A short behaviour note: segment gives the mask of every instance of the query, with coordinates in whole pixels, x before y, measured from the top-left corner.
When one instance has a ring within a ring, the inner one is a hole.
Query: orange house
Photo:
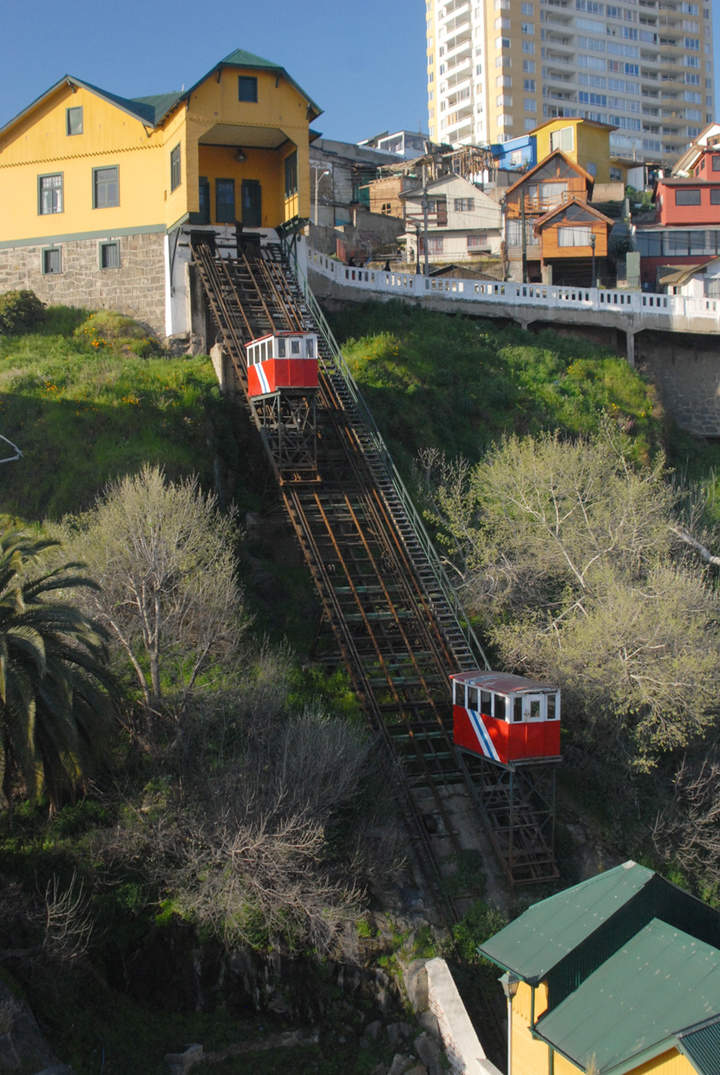
[[[544,280],[550,275],[546,270],[550,267],[553,283],[586,286],[596,286],[598,272],[604,269],[608,251],[608,237],[613,224],[612,220],[583,201],[574,199],[556,207],[537,220],[534,227],[540,242],[541,266]]]
[[[526,275],[529,280],[540,280],[542,256],[540,238],[535,229],[536,223],[549,212],[569,202],[587,202],[592,192],[593,178],[586,170],[571,160],[561,150],[556,150],[524,175],[506,191],[504,199],[505,219],[505,240],[512,279],[522,279],[523,245],[526,265]],[[524,222],[525,239],[523,244],[523,218]]]

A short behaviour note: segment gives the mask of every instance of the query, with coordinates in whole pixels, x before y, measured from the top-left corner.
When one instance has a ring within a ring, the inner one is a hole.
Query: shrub
[[[6,292],[0,295],[0,331],[9,334],[15,334],[32,330],[43,322],[45,315],[45,306],[32,290],[23,289]]]
[[[90,314],[84,321],[75,328],[73,335],[76,340],[88,344],[95,352],[108,348],[127,355],[133,354],[143,358],[158,355],[161,351],[160,345],[155,337],[148,333],[148,329],[130,317],[114,311],[101,311]]]

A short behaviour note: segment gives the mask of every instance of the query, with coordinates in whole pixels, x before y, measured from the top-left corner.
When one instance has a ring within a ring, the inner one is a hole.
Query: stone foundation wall
[[[160,338],[165,336],[165,277],[163,233],[143,233],[116,237],[75,239],[52,244],[48,242],[0,249],[0,292],[25,288],[33,290],[44,303],[70,305],[93,309],[113,309],[147,324]],[[112,239],[120,244],[120,268],[99,269],[98,243]],[[52,245],[62,247],[62,272],[58,274],[43,274],[42,251]]]
[[[696,339],[685,336],[674,338],[669,334],[641,333],[636,336],[636,366],[656,387],[664,408],[676,421],[681,428],[695,435],[705,437],[720,437],[720,337],[703,336]]]

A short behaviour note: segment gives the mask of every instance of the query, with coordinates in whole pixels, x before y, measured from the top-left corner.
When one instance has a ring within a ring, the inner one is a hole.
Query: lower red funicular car
[[[455,674],[450,677],[453,682],[453,725],[455,745],[464,750],[484,757],[497,764],[509,765],[560,759],[560,691],[556,686],[509,673],[475,670]]]
[[[248,385],[248,394],[252,397],[270,394],[282,389],[318,389],[318,342],[316,333],[284,331],[259,337],[246,345]]]

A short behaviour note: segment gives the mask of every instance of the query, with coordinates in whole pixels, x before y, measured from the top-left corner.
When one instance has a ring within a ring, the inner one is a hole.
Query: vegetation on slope
[[[421,450],[438,449],[450,457],[461,455],[472,462],[480,458],[489,447],[507,433],[528,434],[555,428],[569,434],[592,434],[605,411],[616,416],[619,424],[632,435],[637,457],[646,457],[661,445],[662,430],[651,388],[620,357],[589,343],[544,331],[535,336],[513,325],[443,315],[398,302],[350,306],[332,318],[333,328],[356,379],[398,463],[406,470]]]
[[[87,508],[111,479],[138,469],[143,462],[161,464],[169,477],[196,472],[204,485],[213,486],[213,467],[220,454],[225,474],[234,467],[243,448],[243,428],[236,442],[231,409],[221,397],[208,359],[160,356],[156,345],[127,318],[64,308],[52,308],[32,332],[20,335],[0,335],[0,432],[19,446],[23,459],[2,469],[2,511],[24,521],[38,522]],[[235,496],[240,486],[228,491]]]
[[[318,955],[334,952],[374,877],[383,881],[397,869],[396,828],[381,761],[376,759],[343,677],[300,670],[291,651],[265,640],[262,616],[253,617],[253,590],[259,576],[266,600],[271,569],[258,537],[247,541],[238,526],[239,508],[260,508],[271,481],[249,424],[219,394],[208,359],[170,358],[130,318],[63,309],[46,312],[22,294],[6,303],[15,320],[0,337],[0,432],[20,446],[24,459],[2,467],[2,509],[19,522],[47,528],[62,541],[56,550],[42,539],[42,564],[14,556],[0,643],[21,690],[0,700],[0,760],[7,758],[0,816],[0,955],[3,979],[30,999],[60,1054],[80,1073],[162,1070],[162,1054],[187,1040],[173,1013],[196,1007],[190,965],[202,966],[209,1002],[246,1012],[255,993],[254,973],[267,989],[261,954],[282,951],[303,981],[301,1011],[293,999],[293,1018],[317,1021],[334,993]],[[104,766],[91,773],[71,737],[58,742],[56,762],[38,736],[52,721],[27,691],[32,679],[15,660],[16,648],[39,682],[41,696],[64,728],[78,691],[49,696],[44,672],[54,655],[22,615],[49,619],[55,631],[65,605],[70,627],[99,620],[122,694],[113,724],[103,729]],[[87,562],[102,589],[75,586],[68,572],[51,573],[70,558]],[[221,1020],[206,1021],[202,1036],[211,1049],[238,1039]],[[333,1073],[343,1061],[326,1058],[323,1044],[308,1051],[308,1062]],[[237,975],[227,961],[227,950],[244,945],[249,966]],[[271,616],[282,633],[288,592],[278,588]],[[32,607],[29,595],[55,586],[59,602]],[[283,581],[292,569],[284,546],[276,557]],[[27,703],[27,720],[15,719],[15,694]],[[267,1057],[266,1070],[280,1070],[287,1059]],[[297,614],[307,641],[307,608]],[[369,1070],[381,1058],[369,1050]],[[21,324],[32,332],[11,334]]]
[[[612,855],[632,855],[676,876],[708,900],[720,901],[720,842],[717,837],[720,766],[717,759],[718,603],[715,572],[698,558],[692,539],[715,551],[720,544],[714,495],[716,450],[683,436],[662,420],[650,386],[621,359],[586,343],[417,310],[403,305],[369,305],[336,315],[335,328],[354,373],[453,567],[466,605],[475,618],[496,665],[557,681],[564,691],[564,808],[593,818]],[[664,446],[682,463],[680,474],[666,468]],[[704,480],[705,490],[692,489],[681,480],[688,474]]]

